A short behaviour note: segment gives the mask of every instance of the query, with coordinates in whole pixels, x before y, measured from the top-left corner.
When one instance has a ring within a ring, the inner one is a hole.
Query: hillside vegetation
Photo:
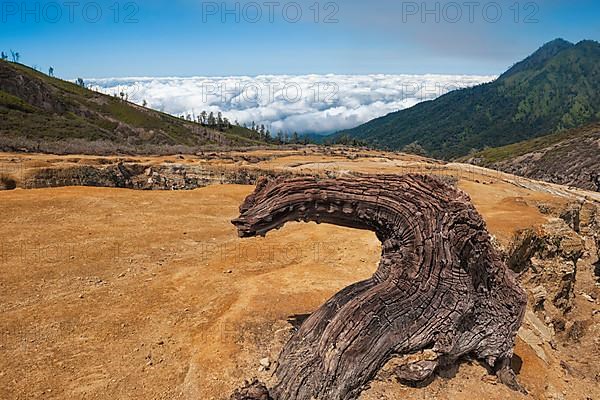
[[[451,92],[435,100],[421,103],[411,108],[399,111],[338,134],[366,141],[376,147],[400,150],[406,146],[418,144],[431,156],[447,159],[456,158],[487,147],[497,147],[575,128],[600,120],[600,44],[593,41],[583,41],[575,45],[560,38],[545,45],[528,58],[515,65],[493,82]]]
[[[48,76],[23,65],[0,60],[0,149],[9,150],[16,148],[23,150],[65,149],[77,147],[77,152],[93,153],[123,150],[134,152],[168,151],[178,146],[192,147],[203,146],[246,146],[266,144],[256,138],[256,132],[237,126],[221,131],[134,104],[119,98],[98,93],[76,84]]]

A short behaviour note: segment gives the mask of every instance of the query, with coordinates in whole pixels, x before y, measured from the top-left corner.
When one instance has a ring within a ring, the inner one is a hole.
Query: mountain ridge
[[[73,83],[48,76],[26,66],[1,60],[0,65],[0,127],[1,138],[0,148],[7,150],[18,150],[37,151],[46,148],[58,149],[76,144],[79,150],[86,153],[97,153],[102,146],[102,153],[126,149],[130,152],[170,151],[168,147],[185,146],[189,147],[206,146],[247,146],[267,144],[252,137],[254,132],[236,125],[222,131],[141,106],[120,98],[99,93]]]
[[[576,45],[561,38],[559,38],[545,44],[532,54],[523,60],[515,64],[505,72],[500,75],[498,79],[506,78],[524,70],[530,69],[536,66],[541,67],[547,61],[562,51]]]
[[[558,38],[541,47],[529,57],[514,65],[497,79],[492,82],[450,92],[434,100],[420,103],[413,107],[395,112],[368,122],[355,128],[338,132],[333,137],[346,136],[365,141],[374,147],[399,150],[410,144],[419,144],[433,157],[448,159],[456,158],[484,148],[501,146],[585,125],[600,120],[600,43],[588,40],[573,44]]]

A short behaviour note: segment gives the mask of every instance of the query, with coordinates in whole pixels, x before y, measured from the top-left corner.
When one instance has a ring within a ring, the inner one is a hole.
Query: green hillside
[[[456,158],[487,147],[497,147],[575,128],[600,120],[600,44],[594,41],[583,41],[575,45],[560,39],[545,45],[528,58],[515,65],[493,82],[474,87],[451,92],[435,100],[421,103],[409,109],[399,111],[374,120],[355,128],[337,133],[338,137],[344,135],[365,141],[376,147],[400,150],[409,144],[418,143],[432,156],[447,159]]]
[[[75,140],[79,143],[108,143],[131,149],[167,146],[248,146],[266,144],[257,138],[257,133],[245,128],[236,126],[220,131],[137,105],[118,98],[98,93],[72,83],[51,77],[20,64],[0,60],[0,135],[2,148],[13,144],[30,151],[34,143],[70,143]],[[95,146],[89,145],[92,153]]]

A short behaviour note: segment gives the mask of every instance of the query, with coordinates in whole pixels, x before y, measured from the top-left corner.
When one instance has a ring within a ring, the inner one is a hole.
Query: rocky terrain
[[[103,157],[0,153],[0,175],[15,184],[0,192],[1,229],[0,237],[0,398],[20,399],[31,398],[225,399],[252,376],[271,384],[278,353],[303,321],[339,290],[374,275],[382,248],[374,233],[336,226],[292,223],[264,238],[239,239],[231,220],[237,217],[244,198],[253,191],[256,175],[350,177],[362,174],[434,174],[467,193],[485,222],[494,243],[527,292],[528,304],[524,322],[518,333],[512,366],[527,394],[515,392],[500,384],[488,368],[466,355],[457,366],[439,370],[428,383],[415,387],[402,384],[384,368],[359,399],[594,399],[600,398],[600,267],[599,258],[600,194],[537,181],[466,164],[446,163],[400,154],[346,149],[309,147],[301,149],[199,154],[168,157]]]
[[[600,124],[595,124],[586,127],[547,136],[503,147],[487,149],[466,158],[468,162],[526,177],[564,185],[573,186],[594,191],[600,191],[600,172],[597,167],[600,163]]]

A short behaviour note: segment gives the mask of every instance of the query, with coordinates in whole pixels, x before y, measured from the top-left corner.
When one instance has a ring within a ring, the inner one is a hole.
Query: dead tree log
[[[339,292],[310,316],[282,350],[275,370],[278,382],[269,392],[275,400],[344,400],[355,399],[386,363],[401,380],[417,382],[429,378],[438,367],[454,363],[461,357],[468,354],[482,360],[495,370],[500,379],[515,389],[519,388],[508,362],[513,353],[514,341],[525,311],[526,296],[491,244],[484,222],[465,193],[433,177],[410,175],[406,176],[370,176],[329,180],[307,177],[289,179],[259,180],[255,192],[248,197],[240,208],[241,216],[232,221],[241,237],[262,236],[290,221],[312,221],[374,231],[382,244],[382,254],[378,269],[372,278],[352,285]]]

